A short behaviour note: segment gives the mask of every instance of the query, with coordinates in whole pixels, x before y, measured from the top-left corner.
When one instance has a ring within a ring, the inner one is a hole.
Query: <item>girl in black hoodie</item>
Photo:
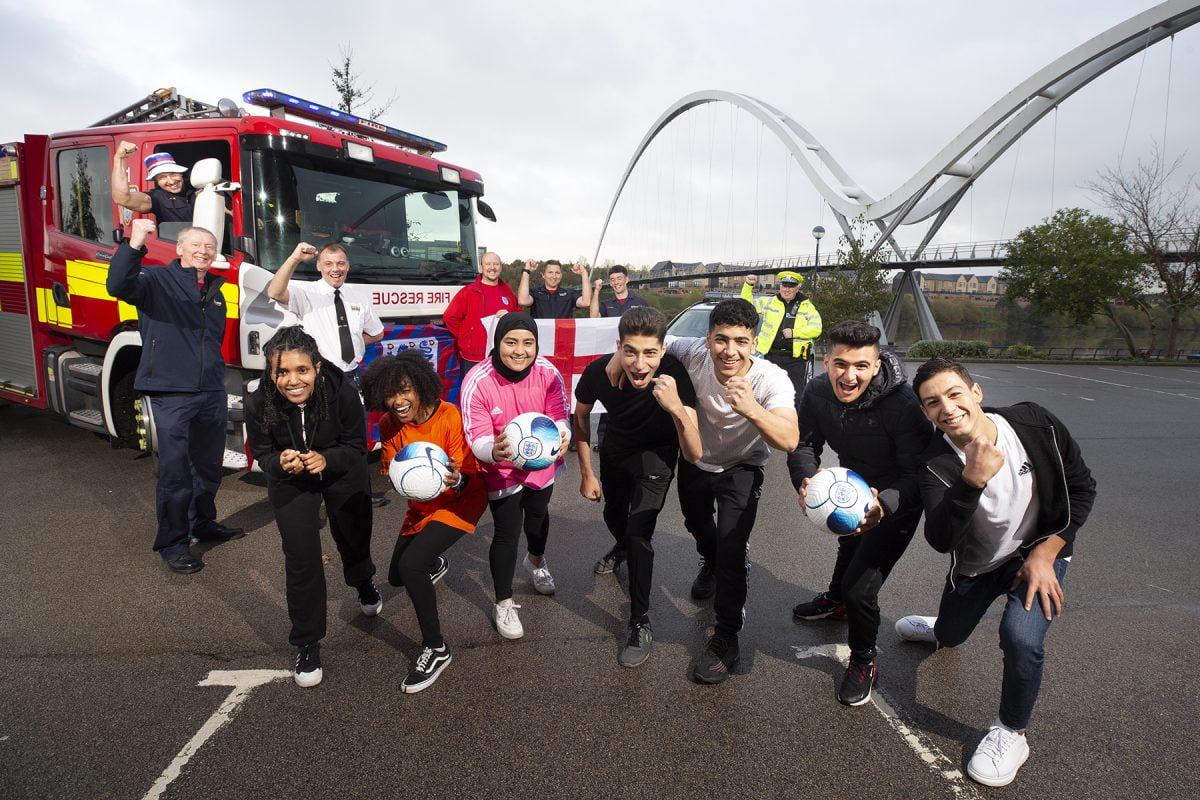
[[[362,612],[369,616],[377,615],[383,601],[372,581],[375,570],[370,554],[372,515],[366,459],[363,407],[354,387],[335,369],[325,369],[315,341],[298,326],[280,328],[264,348],[267,365],[257,390],[248,396],[246,407],[247,433],[251,453],[267,478],[268,494],[280,534],[284,553],[288,608],[292,626],[289,642],[298,649],[294,676],[298,686],[309,687],[321,683],[320,642],[326,632],[326,590],[320,536],[319,505],[324,502],[331,533],[341,557],[345,584],[357,588]]]

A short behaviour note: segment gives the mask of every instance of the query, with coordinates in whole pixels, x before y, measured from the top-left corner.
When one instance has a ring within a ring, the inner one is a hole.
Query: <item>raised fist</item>
[[[758,280],[758,275],[748,275],[744,276],[744,280],[748,285],[755,286]]]
[[[129,242],[131,247],[139,248],[144,244],[148,236],[156,231],[156,224],[152,219],[140,218],[132,221],[130,228],[131,232]]]
[[[300,242],[293,251],[292,258],[298,261],[306,262],[312,260],[317,255],[317,249],[312,245],[306,242]]]
[[[124,159],[130,155],[134,155],[137,151],[137,146],[127,141],[122,141],[117,145],[116,154],[119,158]]]

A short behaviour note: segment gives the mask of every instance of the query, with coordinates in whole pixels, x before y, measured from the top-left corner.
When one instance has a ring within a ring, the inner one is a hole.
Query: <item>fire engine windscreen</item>
[[[278,268],[301,240],[318,247],[335,242],[343,246],[353,267],[353,282],[380,284],[440,283],[462,285],[472,281],[476,275],[474,226],[469,198],[450,188],[422,188],[404,184],[406,180],[383,169],[276,151],[255,152],[254,213],[259,265],[272,270]],[[302,264],[296,273],[316,277],[315,264]]]

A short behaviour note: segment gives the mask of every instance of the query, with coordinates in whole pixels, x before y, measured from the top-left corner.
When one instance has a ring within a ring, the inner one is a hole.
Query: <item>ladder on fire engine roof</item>
[[[90,127],[175,120],[183,116],[201,115],[211,113],[215,116],[220,112],[217,106],[188,98],[177,93],[175,87],[162,88],[89,126]]]

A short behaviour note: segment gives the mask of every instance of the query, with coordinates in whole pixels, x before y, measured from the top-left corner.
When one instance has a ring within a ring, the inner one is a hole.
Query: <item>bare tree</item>
[[[349,43],[345,47],[339,47],[341,62],[340,67],[330,64],[333,75],[332,84],[340,99],[338,105],[339,109],[348,113],[359,114],[357,109],[369,103],[374,95],[374,83],[364,85],[362,76],[354,72],[353,66],[354,52]],[[380,106],[371,108],[365,116],[372,120],[377,120],[391,108],[399,98],[394,94]]]
[[[1114,215],[1118,223],[1127,231],[1131,246],[1143,256],[1158,288],[1169,319],[1166,352],[1168,358],[1177,357],[1177,340],[1182,315],[1188,309],[1200,305],[1200,265],[1196,255],[1200,247],[1200,211],[1195,204],[1195,195],[1200,186],[1191,178],[1184,182],[1172,180],[1183,160],[1179,159],[1167,166],[1156,148],[1148,160],[1139,159],[1132,169],[1106,168],[1087,187]],[[1183,188],[1172,188],[1173,184],[1182,183]]]

